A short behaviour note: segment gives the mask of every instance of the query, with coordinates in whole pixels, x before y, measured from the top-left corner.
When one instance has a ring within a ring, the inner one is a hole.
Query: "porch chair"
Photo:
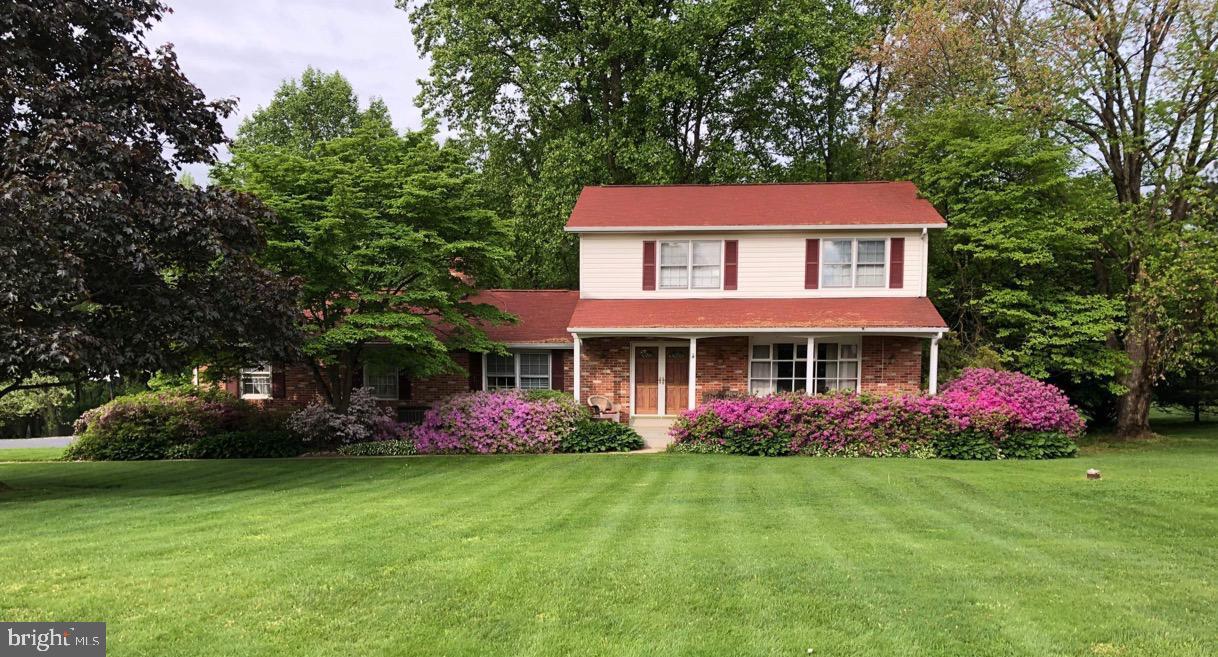
[[[591,407],[593,415],[593,419],[600,420],[611,420],[615,422],[620,422],[620,409],[616,407],[608,396],[602,395],[590,395],[587,399],[587,403]]]

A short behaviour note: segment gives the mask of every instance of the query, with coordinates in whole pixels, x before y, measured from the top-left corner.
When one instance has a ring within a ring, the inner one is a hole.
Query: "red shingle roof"
[[[929,202],[918,197],[918,190],[912,182],[862,182],[844,183],[623,186],[593,186],[584,188],[567,223],[567,229],[575,231],[615,228],[727,227],[915,225],[942,226],[946,222]]]
[[[489,338],[498,342],[513,343],[570,343],[573,339],[566,329],[579,296],[578,290],[505,290],[493,289],[481,292],[470,299],[474,302],[491,304],[518,317],[516,324],[488,325],[483,327]]]
[[[620,329],[748,329],[775,328],[946,328],[946,324],[930,300],[924,297],[870,297],[866,298],[791,298],[769,299],[732,298],[724,299],[580,299],[570,322],[571,330]]]

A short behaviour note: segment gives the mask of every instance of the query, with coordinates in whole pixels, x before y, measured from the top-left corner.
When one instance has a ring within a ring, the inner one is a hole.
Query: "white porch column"
[[[810,335],[807,339],[807,352],[806,363],[807,365],[805,387],[805,394],[808,395],[814,394],[815,349],[815,338]]]
[[[696,405],[696,365],[697,337],[691,337],[689,343],[688,393],[688,408],[693,409]]]
[[[928,389],[929,394],[933,395],[937,394],[938,376],[938,344],[941,336],[936,334],[931,340],[929,360]]]
[[[574,341],[573,384],[573,394],[577,404],[582,404],[581,397],[581,354],[582,340],[578,334],[573,334]]]

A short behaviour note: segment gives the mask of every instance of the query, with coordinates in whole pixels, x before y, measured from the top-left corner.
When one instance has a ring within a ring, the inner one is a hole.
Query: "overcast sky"
[[[325,71],[339,70],[349,79],[364,106],[372,95],[382,97],[389,106],[397,129],[421,127],[421,114],[412,101],[418,90],[417,80],[426,76],[426,62],[419,57],[413,45],[407,13],[395,8],[393,0],[168,0],[174,12],[152,30],[147,42],[152,49],[166,42],[173,43],[182,71],[211,98],[234,97],[239,99],[238,111],[224,123],[230,138],[243,117],[268,102],[281,81],[298,76],[309,65]],[[199,182],[206,181],[206,169],[198,166],[190,171]]]

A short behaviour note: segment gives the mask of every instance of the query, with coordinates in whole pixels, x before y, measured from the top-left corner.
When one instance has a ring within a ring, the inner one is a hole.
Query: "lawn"
[[[1172,437],[1136,446],[1092,446],[1079,459],[1050,462],[967,462],[647,455],[133,463],[21,463],[0,465],[0,528],[0,618],[8,620],[107,620],[110,655],[807,655],[1008,655],[1218,655],[1218,426],[1160,425]],[[1103,481],[1085,481],[1087,467],[1101,468]]]
[[[51,461],[61,458],[66,448],[58,447],[36,447],[34,448],[12,448],[0,449],[0,462]]]

